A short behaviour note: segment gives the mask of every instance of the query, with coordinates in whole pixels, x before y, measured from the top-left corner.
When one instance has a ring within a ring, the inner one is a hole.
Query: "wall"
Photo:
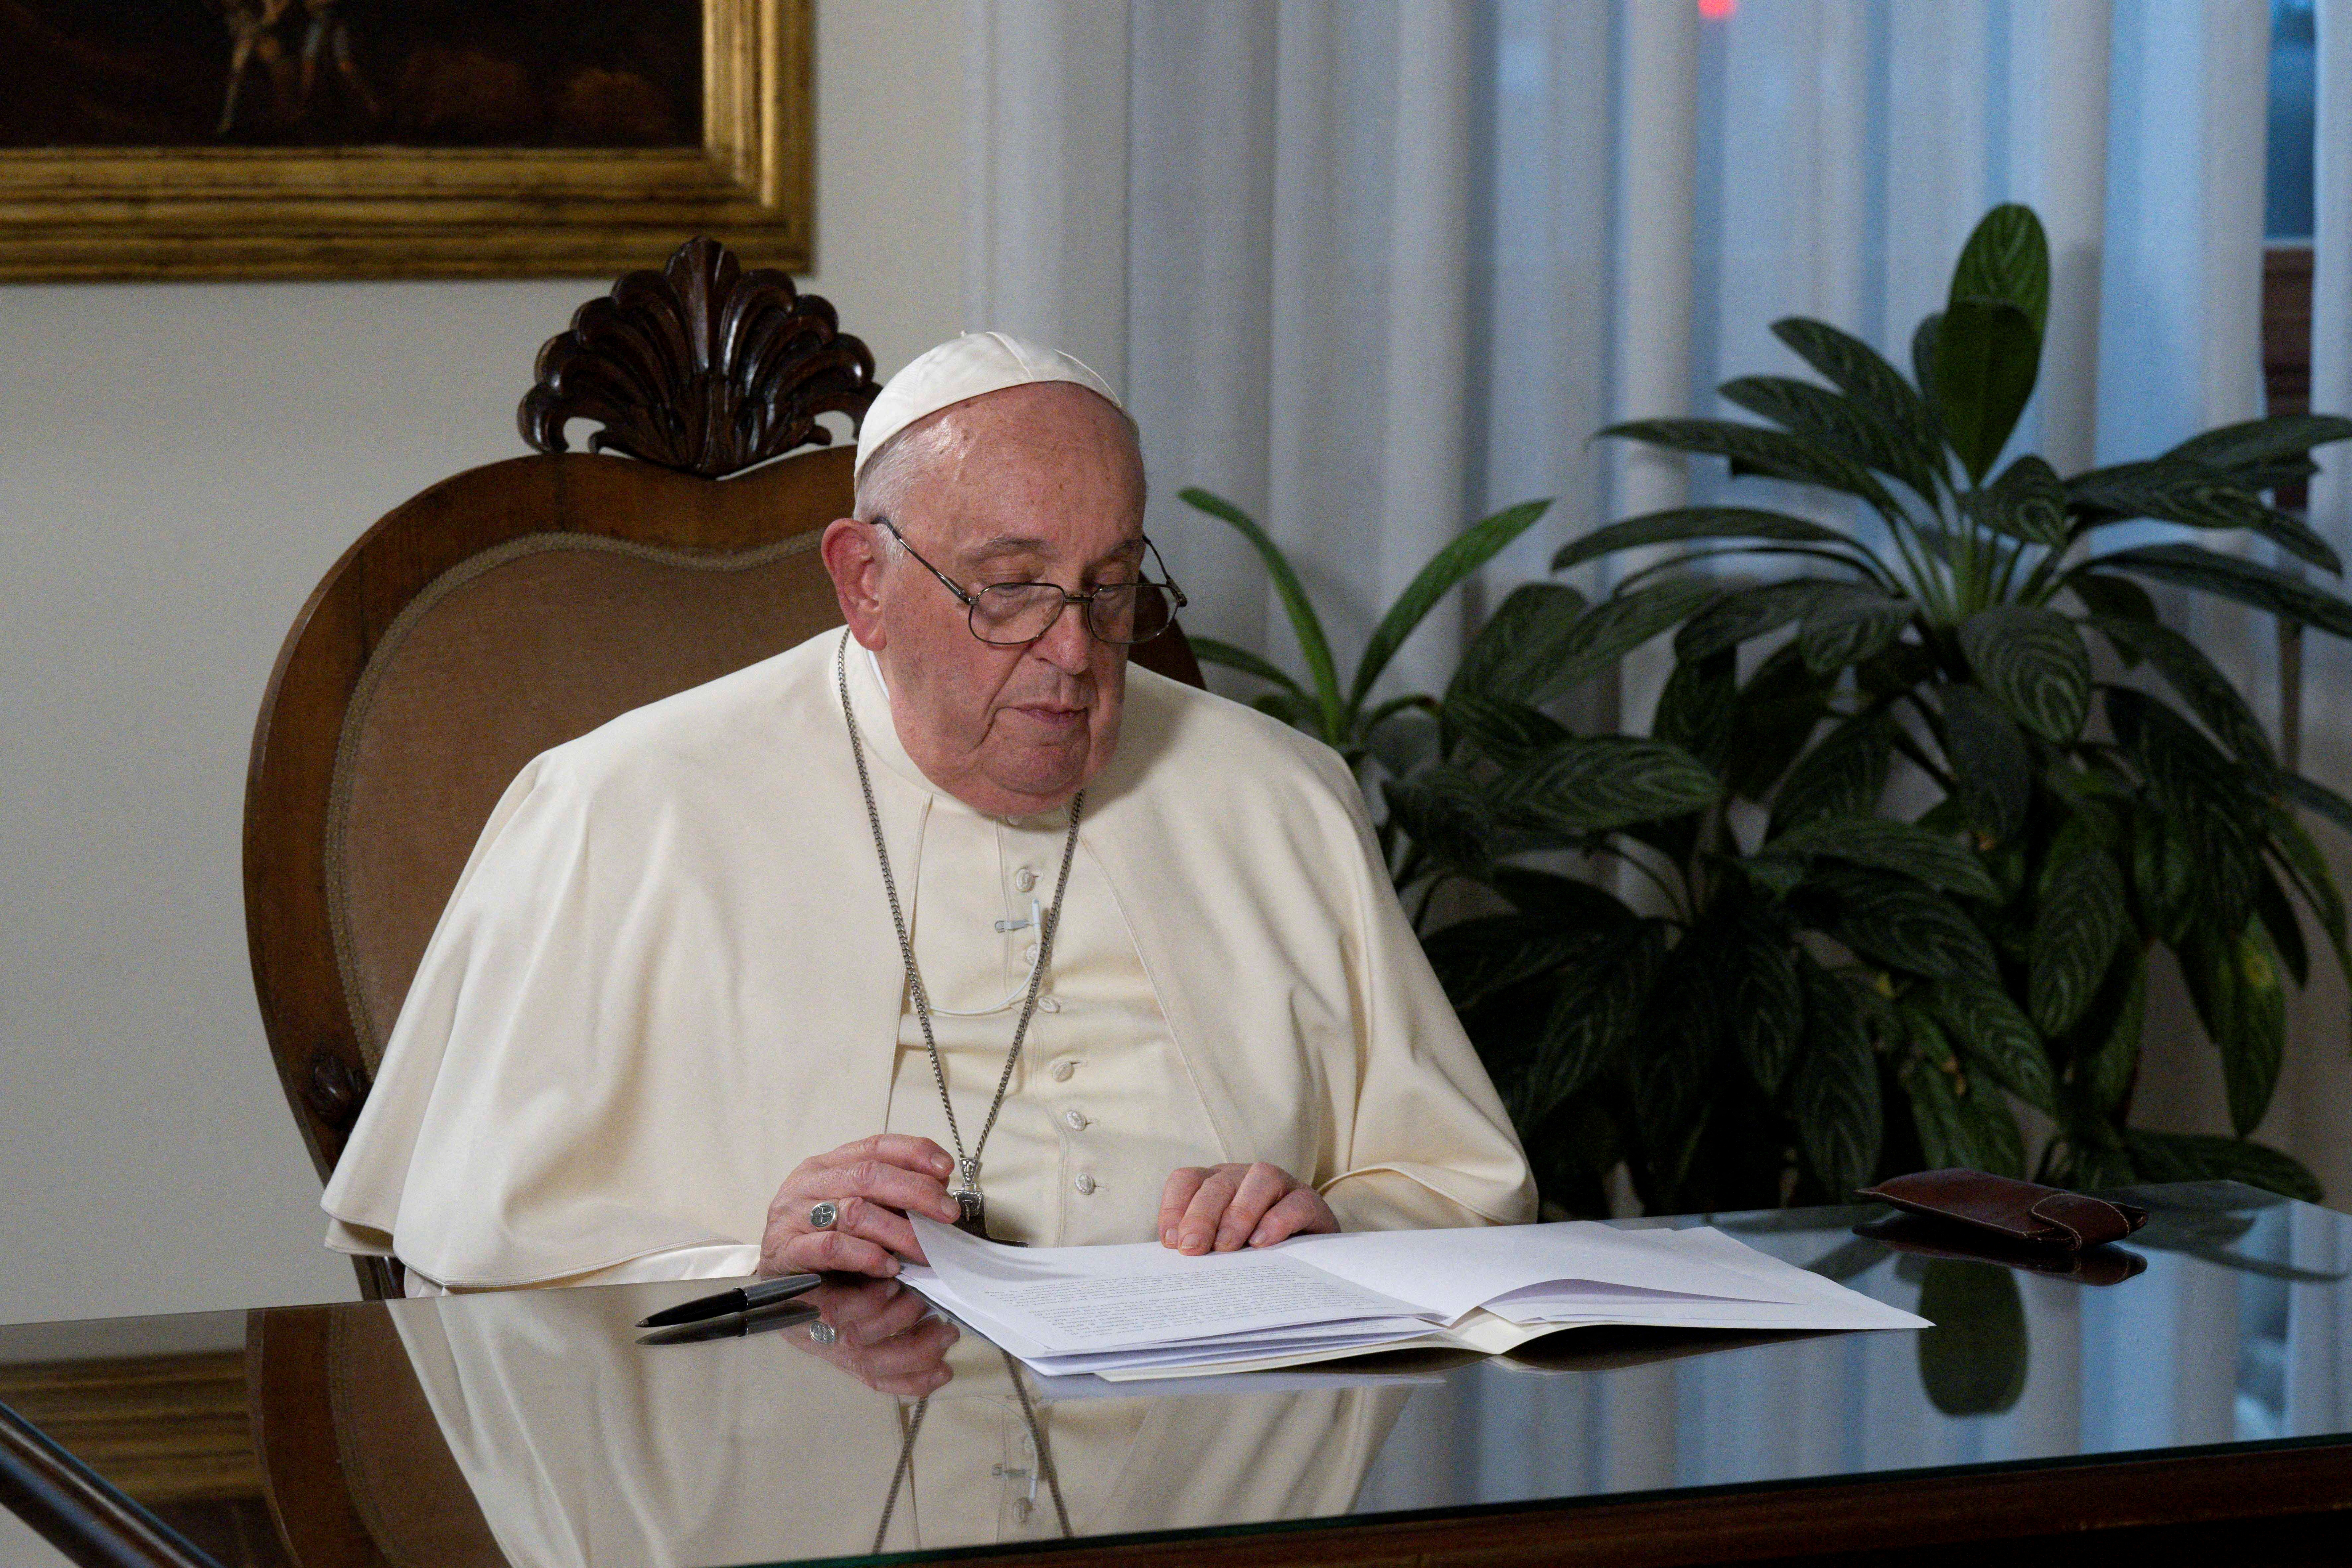
[[[520,282],[0,287],[0,1321],[195,1310],[351,1296],[351,1269],[319,1246],[318,1184],[270,1069],[252,995],[240,908],[239,817],[250,728],[271,661],[297,608],[335,557],[378,516],[440,476],[520,452],[512,416],[537,349],[604,279]],[[884,374],[961,325],[964,11],[950,0],[819,0],[818,270],[807,280],[874,349]]]

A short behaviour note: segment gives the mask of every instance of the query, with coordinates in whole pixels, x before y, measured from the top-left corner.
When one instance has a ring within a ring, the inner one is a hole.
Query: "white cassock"
[[[835,679],[844,632],[828,631],[772,659],[628,714],[530,763],[494,809],[424,957],[362,1114],[323,1198],[333,1247],[400,1257],[429,1289],[749,1275],[775,1189],[801,1161],[879,1130],[923,1134],[954,1149],[907,989]],[[992,1234],[1048,1246],[1152,1239],[1162,1180],[1177,1165],[1267,1160],[1315,1184],[1348,1229],[1525,1222],[1534,1194],[1522,1150],[1391,892],[1352,776],[1330,750],[1248,709],[1130,666],[1119,750],[1090,787],[1043,999],[981,1168]],[[1067,817],[989,818],[930,786],[898,742],[877,669],[852,643],[845,662],[886,840],[937,1017],[934,1025],[967,1147],[985,1119],[1024,990],[1033,902],[1050,903]]]

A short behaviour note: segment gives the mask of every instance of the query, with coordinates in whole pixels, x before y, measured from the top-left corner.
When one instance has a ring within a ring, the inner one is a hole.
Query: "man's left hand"
[[[1179,1168],[1165,1182],[1159,1226],[1162,1245],[1190,1255],[1268,1246],[1299,1234],[1336,1232],[1341,1227],[1328,1205],[1316,1191],[1279,1167],[1262,1162],[1255,1163]]]

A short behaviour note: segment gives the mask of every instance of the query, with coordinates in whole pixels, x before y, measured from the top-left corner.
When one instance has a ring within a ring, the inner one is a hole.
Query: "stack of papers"
[[[1245,1372],[1403,1348],[1454,1348],[1496,1354],[1561,1328],[1606,1324],[1740,1330],[1865,1330],[1928,1328],[1927,1321],[1764,1254],[1713,1228],[1621,1230],[1593,1222],[1460,1229],[1368,1232],[1298,1237],[1273,1247],[1189,1258],[1155,1244],[1029,1249],[991,1243],[919,1216],[913,1221],[930,1266],[905,1268],[900,1279],[1047,1377],[1090,1373],[1115,1380]]]

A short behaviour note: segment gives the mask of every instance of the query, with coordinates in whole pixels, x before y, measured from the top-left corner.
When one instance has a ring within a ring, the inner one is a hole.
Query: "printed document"
[[[1593,1222],[1307,1236],[1267,1248],[1187,1257],[1156,1244],[1032,1249],[1000,1246],[916,1215],[929,1268],[908,1266],[901,1279],[1045,1375],[1095,1374],[1118,1380],[1296,1365],[1379,1350],[1443,1345],[1495,1353],[1563,1327],[1605,1324],[1754,1330],[1854,1330],[1927,1327],[1927,1321],[1764,1254],[1713,1228],[1622,1230]]]

